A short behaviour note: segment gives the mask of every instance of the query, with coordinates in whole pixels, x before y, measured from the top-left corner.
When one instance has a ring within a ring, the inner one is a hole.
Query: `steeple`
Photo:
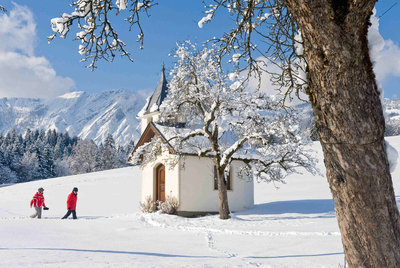
[[[144,114],[147,114],[159,111],[159,108],[163,100],[166,98],[168,89],[167,86],[167,81],[165,77],[165,69],[164,64],[163,62],[162,69],[161,79],[151,97],[149,101]]]
[[[151,97],[149,97],[147,103],[136,117],[141,118],[141,132],[143,133],[147,126],[151,122],[159,122],[159,112],[160,106],[167,95],[168,88],[167,87],[167,81],[165,75],[165,68],[163,63],[162,68],[161,79]]]

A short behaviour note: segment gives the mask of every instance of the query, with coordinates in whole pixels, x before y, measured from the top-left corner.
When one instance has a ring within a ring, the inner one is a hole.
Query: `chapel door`
[[[165,202],[165,166],[163,165],[159,165],[161,166],[157,167],[157,188],[157,192],[156,197],[157,195],[157,200],[164,202]]]

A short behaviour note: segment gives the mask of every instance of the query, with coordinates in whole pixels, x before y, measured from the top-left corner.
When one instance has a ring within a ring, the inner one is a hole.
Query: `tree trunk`
[[[367,35],[371,13],[376,0],[282,0],[298,24],[303,37],[305,52],[308,62],[310,86],[309,93],[315,116],[318,135],[323,149],[328,180],[334,201],[345,254],[350,267],[400,267],[400,228],[399,211],[396,203],[384,141],[385,123],[378,91],[369,55]]]
[[[228,203],[227,190],[227,186],[225,182],[224,173],[224,171],[217,170],[218,176],[218,189],[219,203],[219,207],[220,219],[229,219],[230,217],[230,212]]]

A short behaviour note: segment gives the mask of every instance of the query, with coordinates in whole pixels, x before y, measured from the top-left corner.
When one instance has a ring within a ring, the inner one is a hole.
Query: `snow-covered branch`
[[[203,156],[207,155],[214,158],[218,169],[225,171],[233,159],[242,159],[246,161],[257,179],[281,181],[288,173],[293,172],[299,167],[303,167],[315,174],[315,161],[303,147],[310,141],[301,136],[297,128],[298,120],[296,112],[291,109],[281,109],[277,99],[263,93],[246,88],[245,78],[239,76],[237,71],[227,74],[222,71],[217,61],[219,47],[197,49],[188,41],[178,47],[176,54],[178,60],[172,73],[173,77],[169,85],[169,92],[167,98],[161,106],[161,121],[165,122],[173,115],[186,115],[186,129],[177,129],[171,128],[169,139],[178,152],[188,152],[188,146],[191,153]]]
[[[129,60],[133,61],[129,53],[125,48],[126,44],[118,38],[117,32],[113,27],[109,18],[112,15],[117,15],[122,11],[129,8],[131,14],[126,20],[130,25],[130,30],[135,24],[139,31],[137,40],[140,44],[140,49],[143,48],[144,33],[140,25],[139,16],[140,12],[146,13],[152,5],[153,0],[130,0],[130,6],[127,0],[117,0],[114,4],[112,0],[78,0],[69,5],[76,9],[70,14],[65,13],[58,18],[52,18],[51,23],[54,34],[48,37],[49,42],[57,36],[65,38],[69,32],[74,22],[76,22],[78,27],[81,31],[76,34],[76,39],[81,41],[77,52],[83,56],[82,61],[90,60],[90,64],[86,66],[92,70],[96,68],[96,62],[101,59],[112,62],[118,51],[122,56],[126,56]]]
[[[263,74],[268,73],[272,82],[284,96],[281,100],[281,105],[284,105],[286,100],[292,100],[293,94],[300,98],[300,93],[306,91],[308,84],[306,74],[306,68],[307,64],[303,52],[301,35],[292,16],[287,10],[280,0],[268,0],[264,1],[256,0],[243,1],[229,0],[209,0],[210,4],[206,5],[206,16],[199,23],[200,27],[209,22],[216,16],[219,9],[224,12],[228,11],[236,24],[232,29],[219,38],[213,38],[206,42],[217,44],[220,48],[219,53],[219,59],[228,58],[228,61],[238,66],[240,71],[246,71],[248,75],[248,80],[251,77],[259,80],[258,87],[261,83],[261,78]],[[255,44],[264,43],[265,47],[261,49]]]

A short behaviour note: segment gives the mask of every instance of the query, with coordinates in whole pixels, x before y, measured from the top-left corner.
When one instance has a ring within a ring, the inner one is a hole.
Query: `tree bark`
[[[221,172],[218,168],[217,170],[218,172],[218,189],[219,203],[219,207],[220,219],[229,219],[230,217],[230,213],[228,201],[227,192],[227,186],[225,182],[224,173],[223,169]]]
[[[316,121],[317,132],[323,149],[328,180],[334,201],[345,254],[350,267],[400,267],[400,228],[399,211],[396,203],[384,141],[385,124],[382,108],[369,54],[367,35],[375,0],[282,0],[296,21],[302,34],[305,52],[308,62],[310,86],[308,90]]]

